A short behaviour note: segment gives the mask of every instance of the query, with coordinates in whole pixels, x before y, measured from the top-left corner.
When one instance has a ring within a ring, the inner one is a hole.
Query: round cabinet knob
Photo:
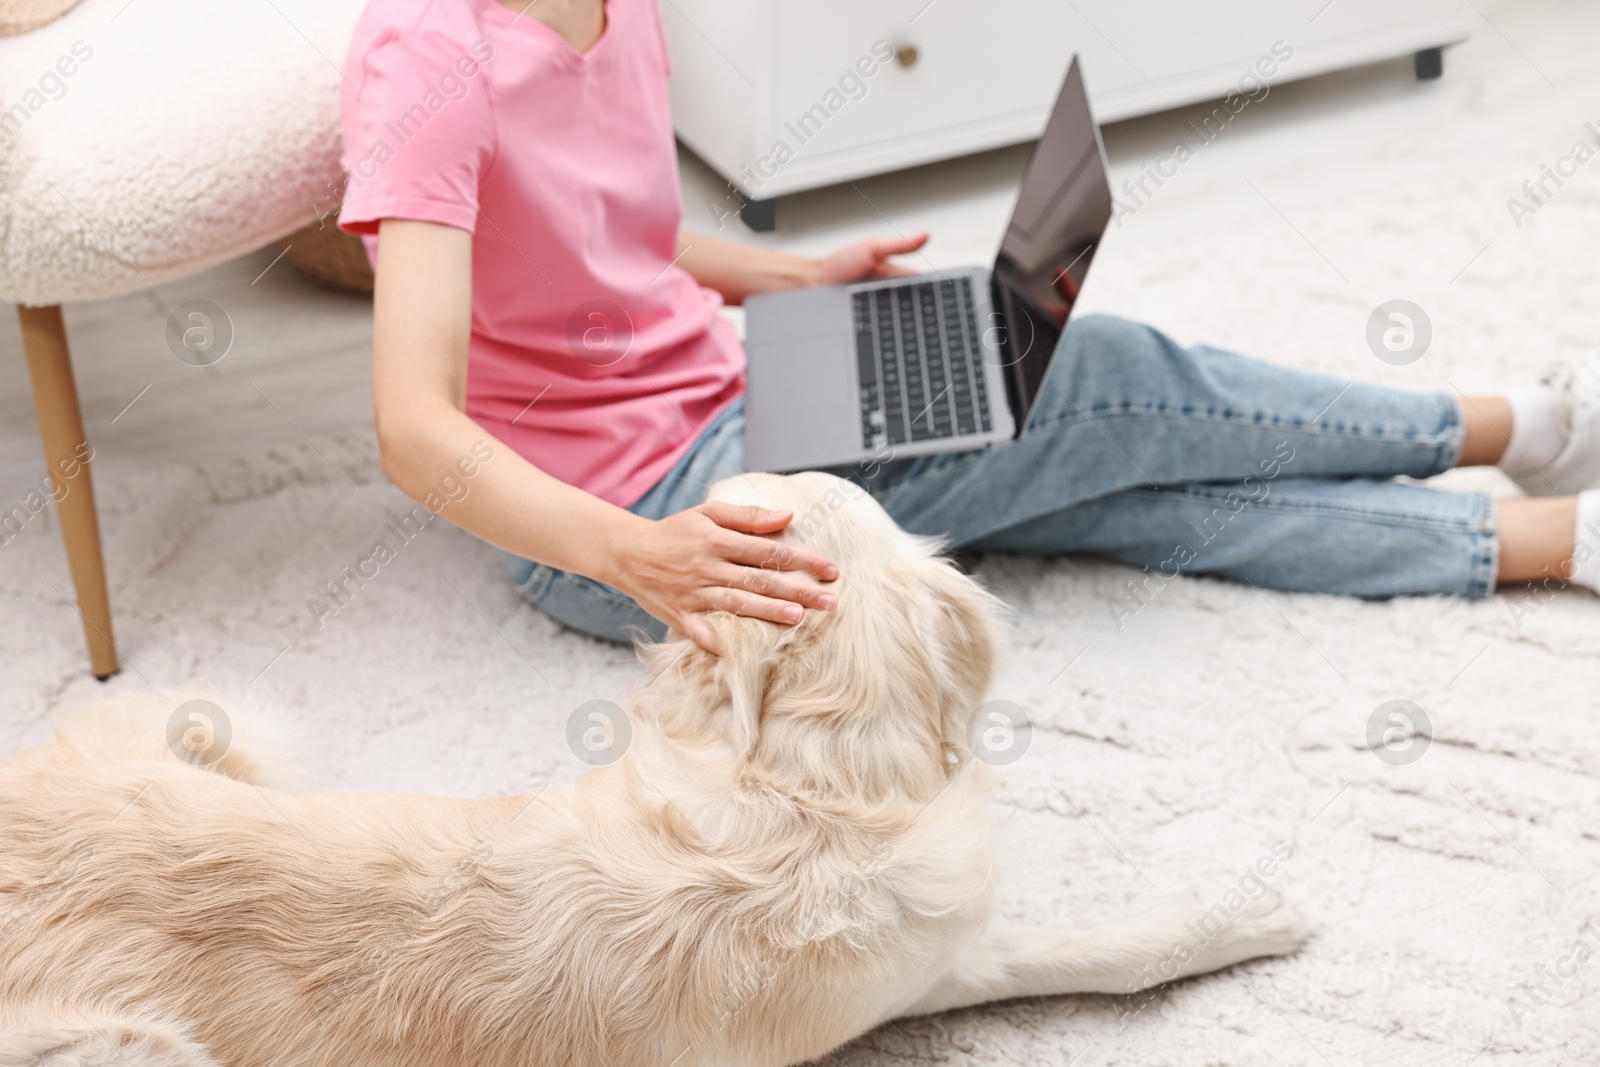
[[[904,68],[908,69],[914,67],[918,61],[920,54],[918,49],[915,45],[906,44],[896,48],[895,53],[896,61]]]

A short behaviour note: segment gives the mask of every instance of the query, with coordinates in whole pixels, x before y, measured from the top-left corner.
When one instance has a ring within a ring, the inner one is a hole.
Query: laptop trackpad
[[[852,337],[846,333],[816,333],[805,337],[759,341],[749,349],[749,371],[746,410],[746,467],[751,470],[784,471],[851,463],[863,456]]]

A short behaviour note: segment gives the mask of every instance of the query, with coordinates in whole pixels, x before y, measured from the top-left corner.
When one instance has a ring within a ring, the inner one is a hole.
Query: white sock
[[[1555,460],[1565,448],[1568,437],[1567,418],[1557,390],[1544,384],[1511,390],[1504,394],[1512,410],[1512,427],[1511,438],[1498,466],[1511,476],[1528,476]]]
[[[1578,494],[1574,552],[1571,565],[1571,581],[1600,594],[1600,490],[1588,490]]]

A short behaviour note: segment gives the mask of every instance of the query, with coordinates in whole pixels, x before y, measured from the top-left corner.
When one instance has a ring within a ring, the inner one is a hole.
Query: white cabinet
[[[788,193],[1036,138],[1072,54],[1080,54],[1096,116],[1106,122],[1255,88],[1257,78],[1274,83],[1453,43],[1467,36],[1469,10],[1462,0],[984,0],[662,0],[661,11],[673,60],[672,99],[678,136],[758,206],[746,217],[758,222],[767,201]]]

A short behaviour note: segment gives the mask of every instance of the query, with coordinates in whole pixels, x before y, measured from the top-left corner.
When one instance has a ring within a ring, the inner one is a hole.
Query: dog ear
[[[987,694],[995,665],[999,630],[998,601],[975,581],[963,574],[949,560],[939,559],[933,585],[941,611],[938,623],[938,633],[945,661],[964,711],[976,706]]]
[[[746,757],[753,753],[759,741],[763,711],[775,661],[775,624],[727,615],[713,623],[721,650],[716,666],[730,697],[730,740],[738,756]]]

